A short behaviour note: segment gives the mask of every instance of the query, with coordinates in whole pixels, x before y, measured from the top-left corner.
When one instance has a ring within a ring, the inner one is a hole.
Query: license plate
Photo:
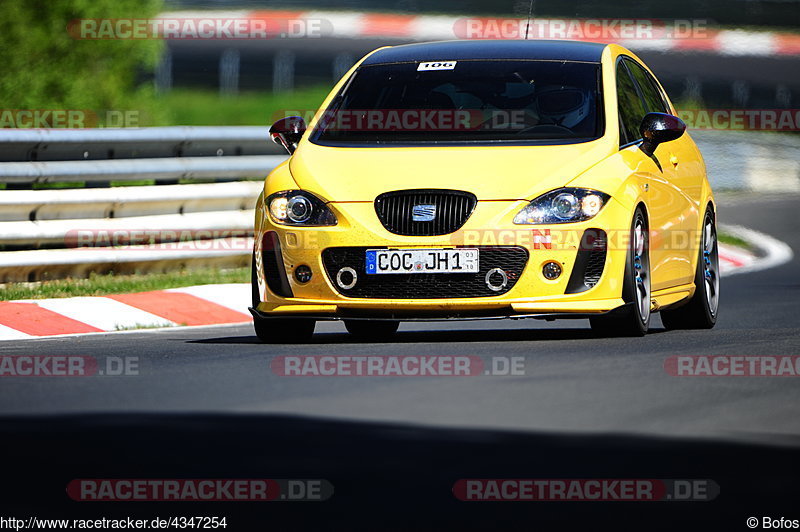
[[[402,274],[425,273],[475,273],[479,271],[479,250],[472,248],[458,249],[409,249],[387,250],[366,250],[366,274]]]

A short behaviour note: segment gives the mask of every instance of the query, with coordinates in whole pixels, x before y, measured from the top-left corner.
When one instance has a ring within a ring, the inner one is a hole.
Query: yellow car
[[[587,318],[598,333],[637,336],[647,333],[652,312],[659,312],[666,328],[711,328],[717,320],[719,280],[714,200],[700,153],[652,72],[632,53],[619,45],[579,42],[521,41],[454,41],[385,47],[368,54],[342,78],[307,125],[302,117],[287,117],[275,123],[269,132],[292,156],[269,174],[256,207],[252,313],[257,336],[267,342],[299,342],[309,338],[319,320],[342,320],[351,334],[369,338],[385,338],[397,331],[399,321],[512,318]]]

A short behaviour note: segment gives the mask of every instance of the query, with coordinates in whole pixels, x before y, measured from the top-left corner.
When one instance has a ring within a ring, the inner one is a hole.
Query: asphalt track
[[[745,529],[748,516],[800,518],[796,503],[800,455],[800,390],[796,377],[685,378],[668,375],[663,365],[671,355],[799,355],[800,273],[797,255],[792,262],[770,270],[723,279],[720,321],[713,331],[664,331],[657,317],[648,336],[634,339],[596,338],[584,320],[405,324],[391,343],[354,343],[339,324],[321,324],[309,345],[273,346],[258,344],[249,326],[187,328],[0,343],[0,355],[36,354],[138,357],[139,375],[74,378],[3,378],[0,387],[0,437],[6,469],[0,494],[9,510],[58,515],[197,514],[191,503],[75,503],[65,498],[64,487],[71,478],[328,478],[335,487],[335,497],[326,503],[269,503],[267,508],[250,503],[204,505],[202,515],[228,515],[246,530],[259,530],[289,519],[296,530],[330,524],[332,529],[559,529],[594,523],[625,529]],[[599,478],[705,478],[720,484],[720,496],[711,502],[607,503],[464,503],[455,500],[449,490],[458,478]],[[281,377],[270,370],[272,356],[319,355],[461,355],[523,357],[525,375],[434,378],[354,377]],[[796,195],[765,196],[749,195],[722,197],[719,221],[763,231],[799,250]]]

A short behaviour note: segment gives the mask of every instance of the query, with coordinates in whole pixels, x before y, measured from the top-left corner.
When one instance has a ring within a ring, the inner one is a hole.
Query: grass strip
[[[98,296],[114,294],[140,292],[197,285],[223,283],[245,283],[250,281],[250,267],[232,269],[218,269],[210,268],[185,270],[163,273],[121,275],[113,274],[92,274],[86,279],[64,279],[31,283],[10,283],[0,286],[0,300],[36,299],[87,296]]]

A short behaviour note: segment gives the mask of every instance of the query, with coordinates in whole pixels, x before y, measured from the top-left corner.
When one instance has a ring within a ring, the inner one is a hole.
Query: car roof
[[[493,59],[561,60],[570,61],[599,62],[606,44],[576,41],[552,40],[455,40],[394,46],[378,50],[365,59],[362,65],[368,65],[403,62],[428,61],[484,60]]]

